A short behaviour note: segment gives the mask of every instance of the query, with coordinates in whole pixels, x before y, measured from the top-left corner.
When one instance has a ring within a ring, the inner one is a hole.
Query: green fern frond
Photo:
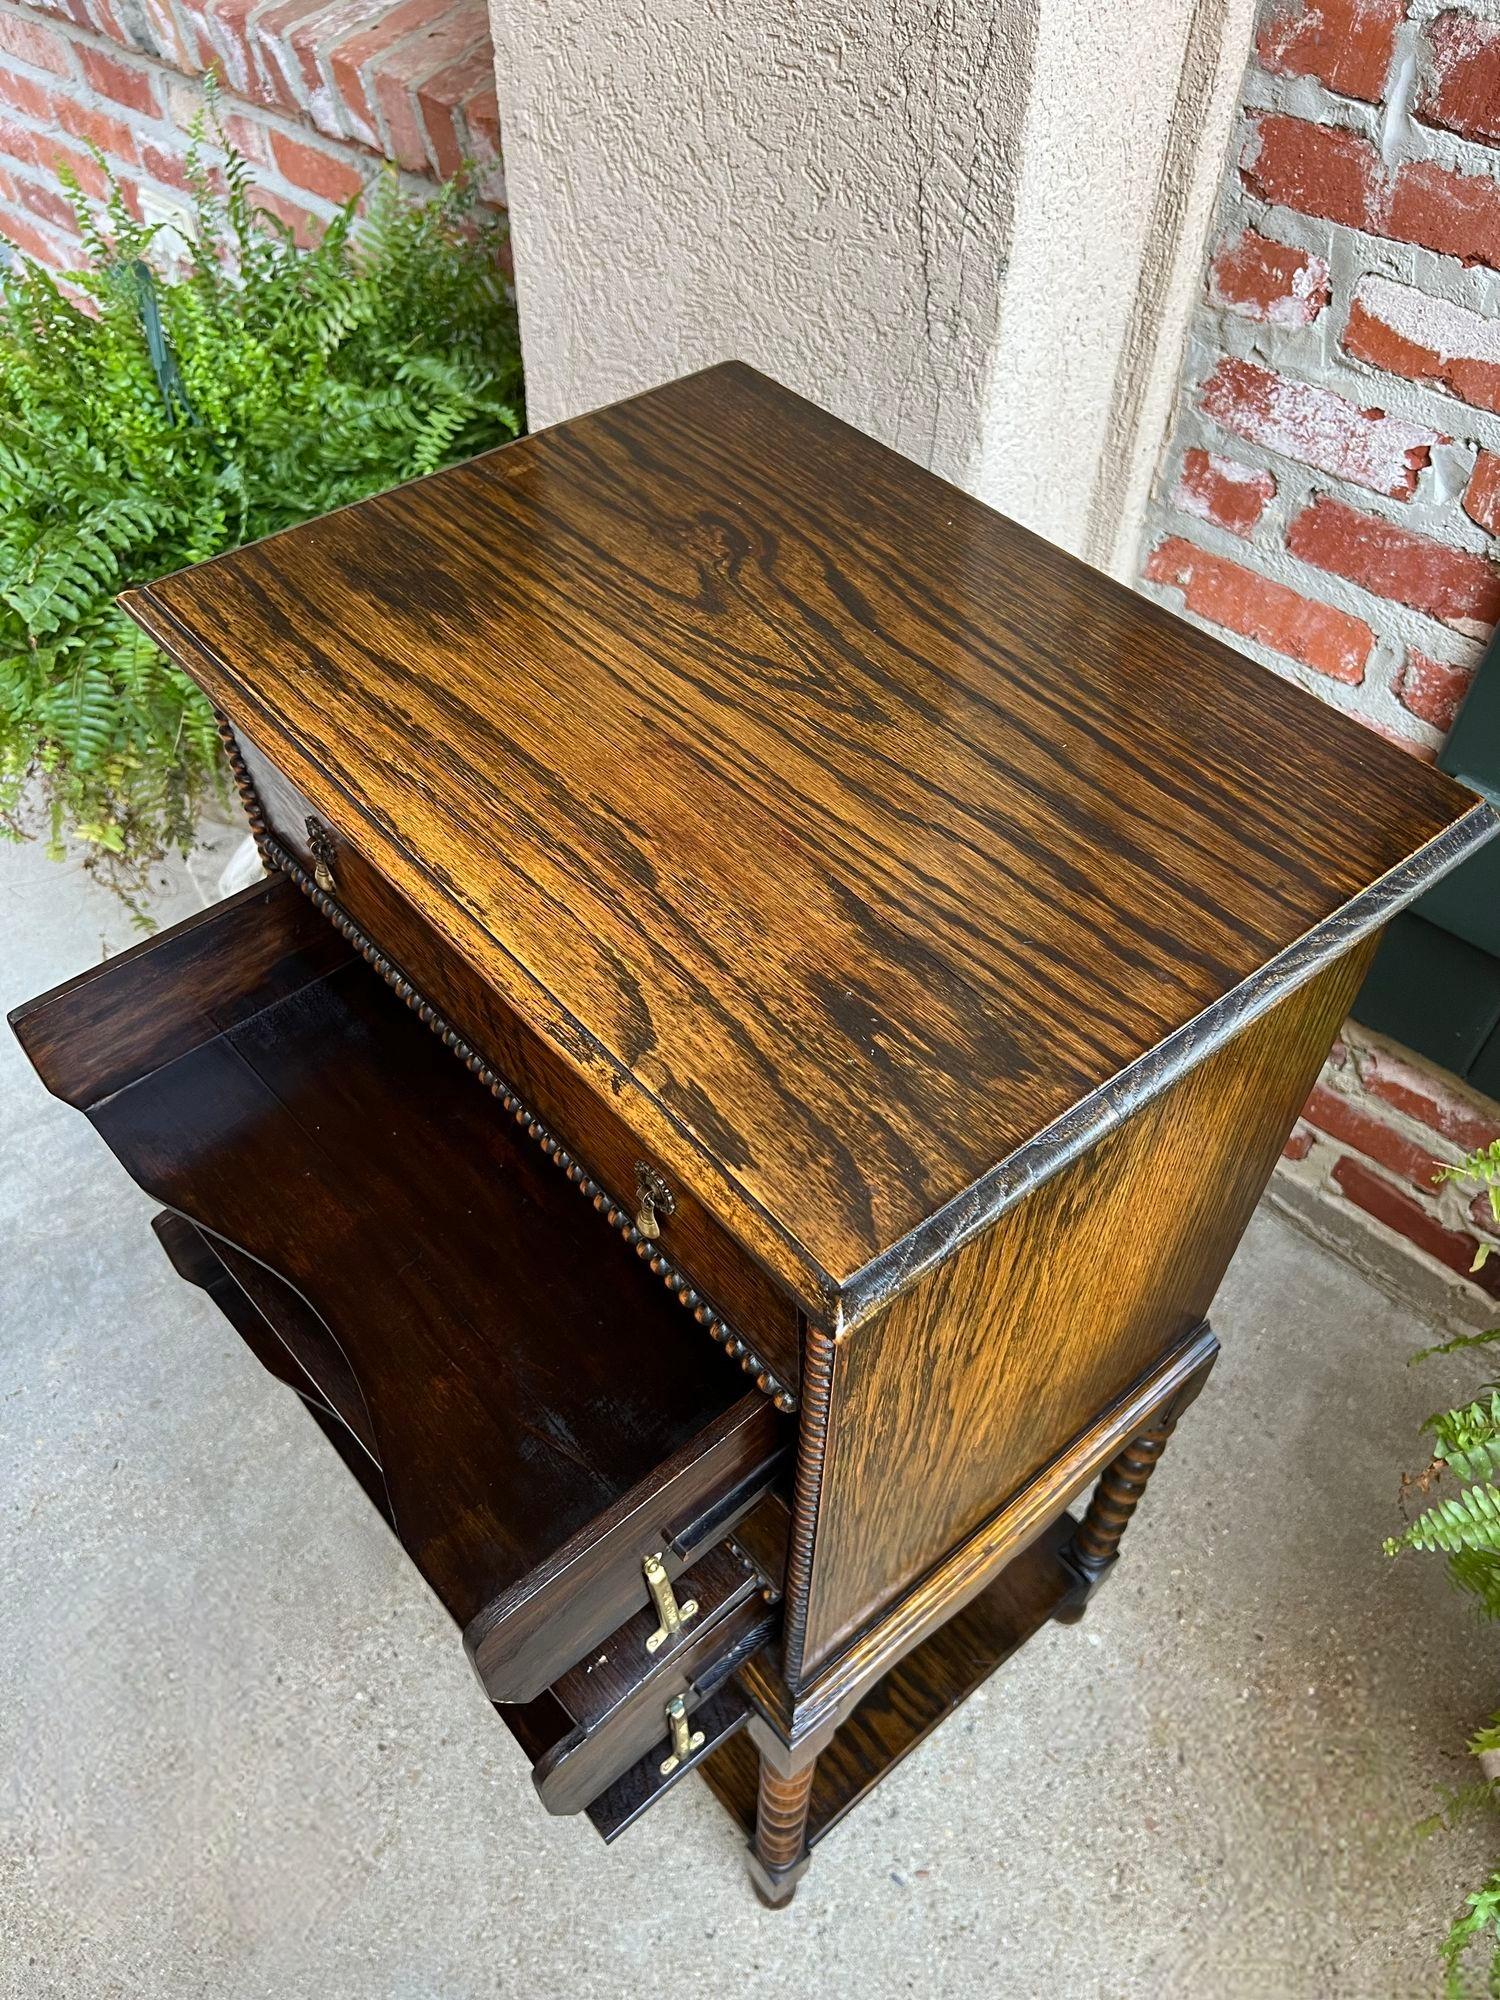
[[[1453,1924],[1438,1953],[1444,1970],[1446,2000],[1466,2000],[1466,1984],[1463,1977],[1462,1960],[1476,1941],[1485,1935],[1491,1939],[1491,1954],[1487,1974],[1487,1991],[1493,1995],[1500,1987],[1500,1947],[1494,1942],[1500,1922],[1500,1869],[1489,1876],[1483,1885],[1466,1898],[1464,1913]]]
[[[476,209],[471,188],[454,181],[427,204],[409,201],[391,172],[378,175],[358,216],[351,202],[307,252],[258,208],[250,165],[226,140],[212,83],[187,152],[191,218],[180,234],[138,222],[113,182],[100,205],[64,176],[90,266],[61,285],[23,257],[0,273],[0,834],[27,835],[22,808],[33,797],[52,849],[69,830],[89,844],[109,880],[130,893],[165,849],[189,844],[206,796],[222,786],[218,740],[205,699],[115,607],[118,591],[505,441],[522,429],[520,354],[513,305],[502,275],[503,221]]]
[[[1489,1551],[1476,1549],[1466,1549],[1450,1554],[1446,1562],[1450,1580],[1459,1591],[1472,1598],[1480,1617],[1489,1622],[1500,1621],[1500,1557]]]
[[[1423,1513],[1401,1536],[1386,1540],[1385,1553],[1392,1556],[1406,1549],[1419,1549],[1452,1554],[1465,1551],[1500,1553],[1500,1488],[1487,1484],[1470,1487],[1462,1495],[1441,1501]]]
[[[1487,1398],[1481,1398],[1468,1405],[1431,1416],[1423,1427],[1434,1435],[1434,1457],[1462,1483],[1500,1480],[1500,1389],[1494,1389]]]

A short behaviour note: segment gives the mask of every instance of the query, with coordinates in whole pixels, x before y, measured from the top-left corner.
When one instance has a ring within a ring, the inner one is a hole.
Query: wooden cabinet
[[[161,1210],[162,1246],[325,1429],[451,1616],[549,1811],[586,1811],[611,1838],[694,1768],[747,1828],[759,1893],[785,1902],[815,1841],[1046,1619],[1073,1619],[1108,1568],[1161,1449],[1213,1363],[1210,1300],[1387,918],[1494,833],[1492,809],[1440,775],[745,368],[725,365],[128,594],[127,606],[213,699],[269,881],[19,1010],[13,1024],[49,1087],[81,1108]]]

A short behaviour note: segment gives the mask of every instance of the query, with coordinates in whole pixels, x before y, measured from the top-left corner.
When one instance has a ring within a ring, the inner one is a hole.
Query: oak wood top
[[[343,823],[444,936],[629,1119],[654,1157],[686,1181],[813,1311],[854,1319],[927,1265],[1496,829],[1493,814],[1444,776],[740,364],[725,364],[169,578],[124,601],[333,821]]]

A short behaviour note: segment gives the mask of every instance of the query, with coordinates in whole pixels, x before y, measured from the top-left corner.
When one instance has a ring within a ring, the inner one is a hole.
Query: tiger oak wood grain
[[[634,1177],[642,1144],[617,1112],[560,1059],[439,936],[351,843],[342,824],[333,823],[337,902],[423,994],[499,1071],[598,1183],[630,1210],[636,1204]],[[748,1257],[688,1190],[677,1189],[674,1213],[663,1222],[661,1245],[692,1277],[697,1291],[714,1305],[789,1387],[795,1389],[800,1363],[798,1314],[792,1300]],[[309,872],[313,866],[306,827],[312,806],[241,730],[235,739],[271,833]]]
[[[848,1323],[873,1310],[1114,1123],[1125,1100],[1152,1094],[1495,827],[1493,815],[1443,776],[744,367],[730,363],[133,592],[125,602],[322,812],[347,823],[399,893],[817,1319]]]
[[[806,1678],[1068,1443],[1094,1415],[1207,1315],[1209,1305],[1368,961],[1372,943],[1348,952],[1033,1193],[850,1337],[837,1343],[803,1646],[788,1675]]]

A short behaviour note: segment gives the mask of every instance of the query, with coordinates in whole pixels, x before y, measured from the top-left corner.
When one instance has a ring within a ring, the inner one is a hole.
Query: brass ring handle
[[[330,895],[338,895],[337,884],[332,865],[336,851],[334,839],[329,829],[316,817],[308,816],[306,820],[307,843],[313,864],[314,880],[319,889]]]
[[[661,1235],[661,1220],[670,1218],[675,1212],[675,1198],[665,1178],[645,1161],[636,1161],[635,1178],[638,1203],[635,1225],[640,1235],[649,1241],[654,1241]]]

